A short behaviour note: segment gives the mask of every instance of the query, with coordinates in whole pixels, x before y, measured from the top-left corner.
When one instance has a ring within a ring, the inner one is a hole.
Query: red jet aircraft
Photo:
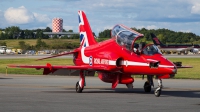
[[[101,42],[97,43],[94,37],[88,21],[84,12],[82,11],[78,11],[79,26],[80,36],[81,44],[80,42],[80,47],[70,52],[40,59],[39,60],[51,58],[71,54],[73,54],[73,61],[75,65],[64,66],[52,65],[48,63],[44,66],[40,65],[8,65],[11,67],[29,68],[44,69],[43,74],[46,75],[52,73],[59,70],[68,69],[72,69],[79,70],[80,80],[76,84],[76,92],[81,93],[86,85],[85,78],[89,73],[93,75],[97,72],[99,79],[104,82],[111,83],[113,90],[119,84],[125,84],[129,88],[133,88],[134,79],[131,75],[147,75],[147,80],[144,85],[145,92],[151,92],[151,86],[153,86],[153,76],[156,76],[158,79],[158,86],[155,90],[155,96],[160,96],[162,87],[162,80],[160,79],[173,77],[177,71],[177,66],[173,63],[164,57],[156,46],[152,44],[146,45],[140,45],[136,41],[143,37],[143,35],[125,26],[120,24],[115,26],[114,27],[111,32],[111,39]]]

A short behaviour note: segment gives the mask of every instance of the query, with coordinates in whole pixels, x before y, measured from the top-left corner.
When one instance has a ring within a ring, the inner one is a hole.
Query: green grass
[[[46,63],[51,63],[53,65],[64,65],[69,64],[67,65],[72,65],[73,63],[71,59],[51,59],[39,61],[35,61],[35,59],[32,59],[27,58],[23,59],[0,59],[0,73],[6,73],[6,66],[7,68],[7,73],[10,74],[25,74],[38,75],[42,75],[43,71],[43,69],[39,70],[37,70],[32,68],[28,69],[30,68],[13,68],[7,67],[7,65],[12,64],[19,65],[17,64],[24,65],[46,65]]]
[[[19,45],[19,41],[23,41],[27,44],[31,45],[32,47],[32,45],[35,46],[37,41],[37,39],[12,39],[8,40],[1,40],[1,42],[6,42],[7,46],[10,47],[16,48],[20,48]],[[60,44],[61,45],[65,43],[78,43],[81,41],[78,39],[42,39],[42,41],[43,41],[48,45]]]
[[[7,65],[12,64],[18,64],[35,65],[46,65],[46,63],[51,63],[53,65],[71,65],[73,64],[72,59],[59,59],[57,58],[39,61],[35,61],[35,59],[29,59],[27,58],[23,59],[0,59],[0,73],[6,74],[6,69]],[[175,76],[175,78],[182,79],[200,79],[200,58],[167,58],[170,60],[174,62],[177,61],[181,61],[183,66],[193,66],[193,68],[182,69],[178,69],[178,73]],[[43,69],[39,70],[24,68],[9,68],[8,66],[7,71],[7,73],[10,74],[26,74],[37,75],[41,75],[43,73]]]
[[[170,58],[168,59],[174,62],[176,61],[180,61],[182,62],[182,66],[191,66],[194,68],[179,69],[178,70],[177,75],[176,73],[175,78],[188,79],[200,79],[200,58]]]

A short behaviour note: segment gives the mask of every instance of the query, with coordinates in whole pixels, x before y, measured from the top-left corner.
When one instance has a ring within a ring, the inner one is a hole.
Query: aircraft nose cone
[[[174,69],[172,71],[175,75],[177,72],[177,68],[175,66]]]

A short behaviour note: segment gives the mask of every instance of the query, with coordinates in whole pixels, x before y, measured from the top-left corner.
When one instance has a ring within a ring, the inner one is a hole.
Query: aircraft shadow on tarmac
[[[144,88],[135,88],[131,90],[126,88],[117,88],[113,90],[114,89],[104,88],[85,88],[85,90],[81,93],[77,93],[78,94],[82,94],[89,93],[93,94],[98,93],[106,94],[110,93],[113,94],[117,93],[122,94],[130,94],[128,93],[135,94],[139,94],[143,95],[154,94],[154,89],[149,93],[145,93],[143,89]],[[169,91],[165,91],[164,88],[161,94],[161,97],[171,97],[169,96],[177,97],[194,98],[200,98],[200,90],[180,90],[174,91],[176,90]],[[51,93],[76,93],[75,90],[74,88],[67,88],[66,91],[44,91],[42,92]]]
[[[1,78],[0,76],[0,80],[3,79],[14,79],[12,78]]]

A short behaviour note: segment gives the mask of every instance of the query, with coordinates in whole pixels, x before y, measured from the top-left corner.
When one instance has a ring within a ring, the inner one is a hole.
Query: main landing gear
[[[151,86],[153,86],[154,88],[153,76],[147,75],[147,80],[144,84],[144,91],[149,93],[150,91],[151,93]],[[162,85],[162,80],[160,79],[158,79],[158,87],[155,89],[154,94],[157,98],[158,97],[161,95]]]
[[[80,74],[80,79],[76,84],[76,92],[78,93],[82,93],[82,92],[84,88],[85,85],[86,87],[85,79],[86,71],[82,71],[81,69]]]
[[[80,85],[79,84],[79,80],[76,84],[76,91],[77,93],[81,93],[83,89],[83,87],[82,89]]]

